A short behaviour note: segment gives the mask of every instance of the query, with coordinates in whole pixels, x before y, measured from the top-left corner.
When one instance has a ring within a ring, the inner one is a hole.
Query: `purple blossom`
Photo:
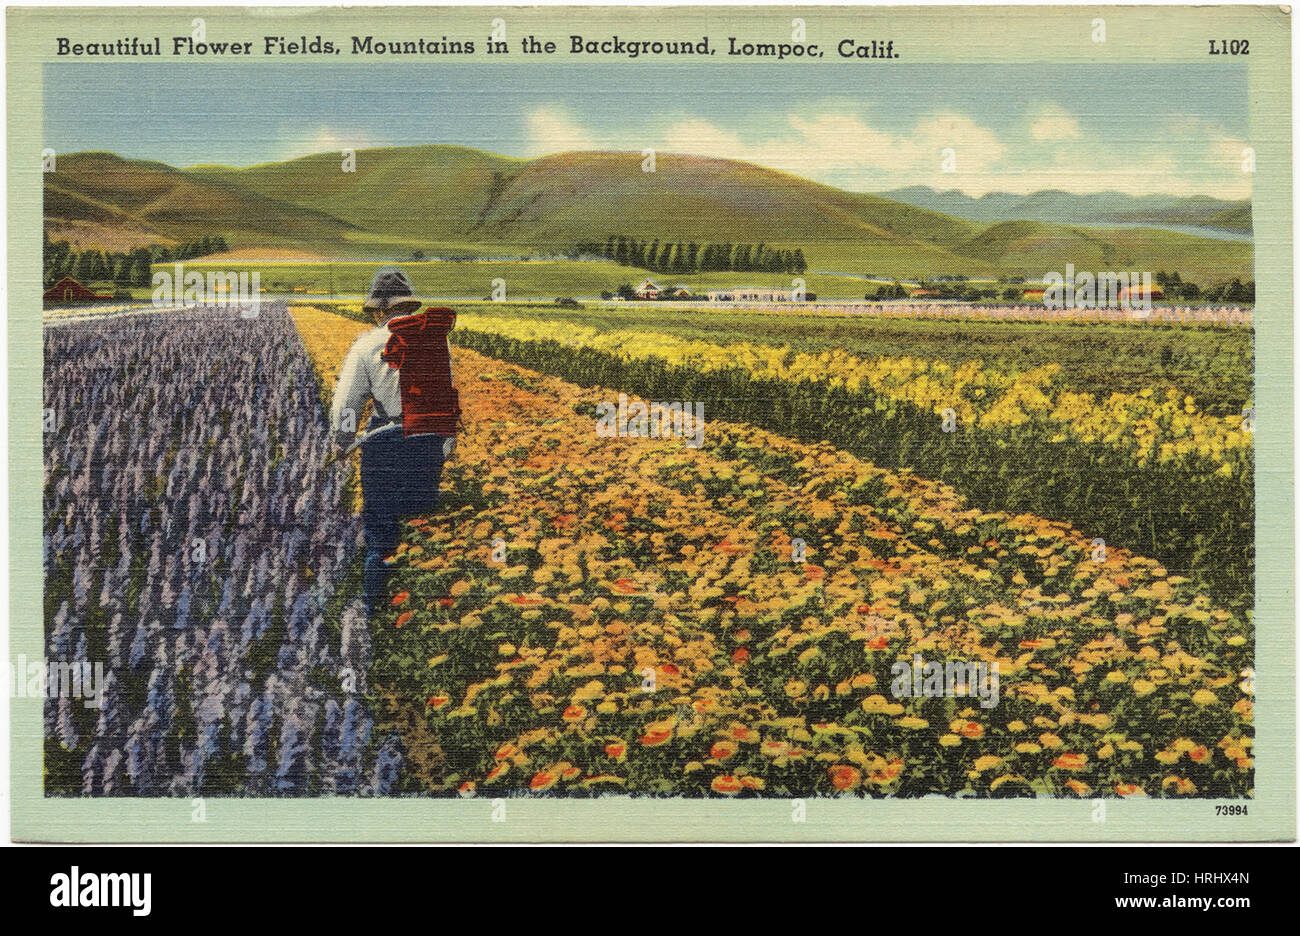
[[[371,645],[364,617],[344,616],[344,660],[332,655],[323,613],[354,555],[359,529],[341,501],[347,466],[322,468],[328,443],[324,414],[306,356],[285,306],[271,305],[253,325],[233,312],[182,310],[62,323],[45,329],[45,403],[58,413],[58,430],[44,436],[46,485],[43,555],[47,591],[63,589],[46,623],[46,657],[85,660],[88,646],[102,647],[107,674],[102,707],[92,729],[66,702],[46,705],[45,731],[81,757],[83,795],[201,794],[214,760],[242,753],[246,763],[245,793],[292,795],[360,790],[371,718],[357,697],[314,687],[307,671],[324,666],[339,677],[346,665],[363,692]],[[93,620],[106,631],[104,644],[87,643]],[[195,334],[202,334],[202,367],[196,370]],[[313,570],[310,586],[297,578],[303,567]],[[389,752],[385,776],[399,768]]]

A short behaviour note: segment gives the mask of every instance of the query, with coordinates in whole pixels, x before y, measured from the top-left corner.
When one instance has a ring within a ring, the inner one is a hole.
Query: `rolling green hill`
[[[866,195],[850,193],[754,165],[710,158],[666,155],[658,157],[655,172],[641,171],[642,156],[635,153],[566,153],[537,159],[523,167],[481,219],[481,231],[512,242],[539,237],[568,242],[601,231],[645,238],[670,235],[678,239],[784,242],[855,246],[864,242],[899,243],[941,250],[972,235],[978,227],[962,220]]]
[[[437,244],[482,243],[507,245],[518,251],[562,252],[581,240],[603,240],[610,235],[689,240],[815,244],[827,262],[847,253],[857,262],[863,253],[891,263],[913,255],[922,266],[972,272],[981,264],[953,256],[945,248],[975,234],[979,225],[872,196],[850,193],[750,164],[701,157],[662,155],[654,172],[643,172],[640,153],[598,152],[566,153],[523,162],[460,147],[433,145],[361,151],[357,156],[357,173],[343,173],[334,154],[239,169],[200,167],[188,171],[197,178],[231,184],[328,213],[400,243],[414,237]]]
[[[185,171],[190,177],[207,182],[238,187],[278,201],[288,202],[333,216],[359,228],[402,243],[412,240],[440,243],[466,242],[497,193],[528,163],[477,150],[453,146],[431,145],[363,150],[356,154],[356,172],[344,172],[340,154],[319,154],[279,163],[268,163],[245,168],[195,167]]]
[[[1252,275],[1252,246],[1150,229],[1099,229],[1036,221],[976,222],[875,195],[848,192],[748,163],[697,156],[659,155],[653,172],[643,171],[640,153],[578,152],[521,160],[457,146],[423,145],[358,151],[354,173],[343,171],[341,154],[330,153],[242,168],[199,166],[182,169],[95,152],[60,157],[59,172],[46,176],[46,225],[52,237],[76,227],[83,239],[113,233],[172,240],[221,233],[233,247],[295,247],[326,256],[365,259],[405,258],[418,248],[428,255],[559,255],[581,241],[601,241],[611,236],[703,242],[758,243],[805,250],[810,269],[904,277],[943,274],[1010,274],[1036,277],[1072,262],[1077,269],[1167,269],[1201,281]]]
[[[1234,277],[1253,278],[1253,244],[1246,242],[1213,240],[1162,229],[1094,229],[1033,221],[1009,221],[992,225],[957,248],[962,254],[987,260],[1006,270],[1028,276],[1037,276],[1046,271],[1064,272],[1067,261],[1080,271],[1178,271],[1186,278],[1199,283],[1215,282]]]
[[[160,163],[125,159],[110,153],[90,152],[59,156],[56,172],[44,175],[44,209],[47,229],[53,238],[69,230],[93,241],[98,236],[119,238],[125,229],[138,244],[183,242],[210,235],[223,235],[230,242],[253,245],[311,245],[344,239],[354,226],[334,217],[220,181],[202,179]]]

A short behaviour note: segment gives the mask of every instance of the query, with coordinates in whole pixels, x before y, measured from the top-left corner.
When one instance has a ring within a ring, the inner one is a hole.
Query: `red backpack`
[[[427,434],[455,435],[461,412],[458,393],[452,382],[448,334],[454,325],[457,314],[450,308],[431,308],[426,311],[393,319],[387,324],[391,334],[382,356],[387,365],[399,371],[404,436]]]

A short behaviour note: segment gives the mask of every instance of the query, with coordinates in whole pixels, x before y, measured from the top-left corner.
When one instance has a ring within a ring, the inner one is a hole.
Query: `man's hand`
[[[328,466],[345,457],[349,452],[349,447],[355,442],[355,436],[350,434],[332,433],[331,442],[323,464]]]

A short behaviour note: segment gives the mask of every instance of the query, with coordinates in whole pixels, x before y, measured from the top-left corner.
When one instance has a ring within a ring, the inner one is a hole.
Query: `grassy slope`
[[[1250,204],[1219,208],[1217,200],[1189,198],[1174,207],[1161,211],[1134,211],[1122,219],[1133,222],[1202,225],[1231,231],[1248,232],[1253,231],[1253,214]]]
[[[1212,241],[1183,233],[1153,229],[1094,229],[1029,221],[1010,221],[992,225],[960,247],[961,252],[995,262],[1008,271],[1037,278],[1047,271],[1065,272],[1065,261],[1072,263],[1077,271],[1140,271],[1177,270],[1186,278],[1205,285],[1234,277],[1253,278],[1253,244],[1233,241]]]
[[[803,246],[828,264],[870,264],[961,272],[992,272],[990,264],[955,256],[945,248],[973,236],[978,225],[871,196],[850,193],[749,164],[687,156],[661,155],[653,173],[642,172],[640,153],[564,153],[528,162],[459,147],[432,145],[369,150],[357,154],[357,173],[341,173],[339,158],[332,154],[236,170],[202,166],[188,171],[198,178],[233,182],[265,195],[290,200],[332,214],[393,241],[417,236],[440,243],[497,243],[519,253],[562,251],[581,239],[603,239],[615,233],[650,239],[667,234],[682,240],[752,242]]]
[[[643,172],[639,153],[566,153],[534,160],[518,174],[485,219],[484,228],[508,240],[539,235],[560,241],[570,241],[600,231],[650,238],[670,232],[682,240],[717,240],[815,243],[822,246],[865,241],[908,244],[926,250],[941,249],[968,238],[978,227],[955,218],[902,205],[873,196],[850,193],[746,163],[700,157],[665,155],[658,157],[655,172]]]
[[[357,154],[356,172],[343,172],[341,154],[319,154],[280,163],[270,163],[239,169],[220,167],[194,167],[185,173],[206,181],[233,184],[263,196],[290,202],[343,219],[356,227],[395,241],[410,239],[451,243],[477,240],[468,236],[491,197],[526,162],[462,147],[432,145],[364,150]]]
[[[237,186],[194,177],[160,163],[125,159],[109,153],[79,153],[59,157],[57,172],[45,175],[45,208],[47,219],[133,225],[146,240],[182,242],[207,235],[222,235],[241,244],[309,244],[341,240],[351,229],[345,222],[288,202],[270,199]]]
[[[197,168],[189,171],[202,178],[234,181],[257,192],[334,214],[391,242],[420,237],[442,244],[493,244],[518,253],[559,251],[582,239],[602,240],[613,232],[648,239],[668,235],[681,240],[751,242],[803,246],[814,269],[884,272],[894,275],[1007,273],[1035,277],[1073,262],[1078,270],[1175,269],[1203,282],[1250,274],[1252,246],[1154,230],[1090,228],[1020,221],[987,226],[877,196],[848,192],[748,163],[692,156],[659,155],[654,172],[644,172],[640,153],[598,152],[563,153],[526,162],[455,146],[430,145],[369,150],[357,154],[357,173],[342,173],[338,156],[331,154],[242,169]],[[827,283],[818,294],[856,296],[859,288]],[[561,282],[539,294],[565,291]]]
[[[237,245],[306,245],[325,255],[400,257],[418,247],[428,254],[554,254],[581,240],[603,240],[611,235],[804,247],[812,270],[883,273],[899,277],[940,274],[1014,274],[1036,277],[1072,262],[1078,270],[1169,269],[1201,282],[1251,275],[1252,246],[1142,229],[1103,230],[1028,221],[986,226],[867,194],[851,193],[747,163],[692,156],[660,155],[654,172],[643,172],[641,154],[606,152],[566,153],[525,161],[455,146],[428,145],[359,151],[354,172],[343,172],[341,155],[332,153],[238,169],[204,166],[184,170],[102,154],[76,154],[60,159],[60,172],[46,179],[51,226],[72,215],[115,211],[170,237],[222,232]],[[564,292],[560,283],[537,294]]]

